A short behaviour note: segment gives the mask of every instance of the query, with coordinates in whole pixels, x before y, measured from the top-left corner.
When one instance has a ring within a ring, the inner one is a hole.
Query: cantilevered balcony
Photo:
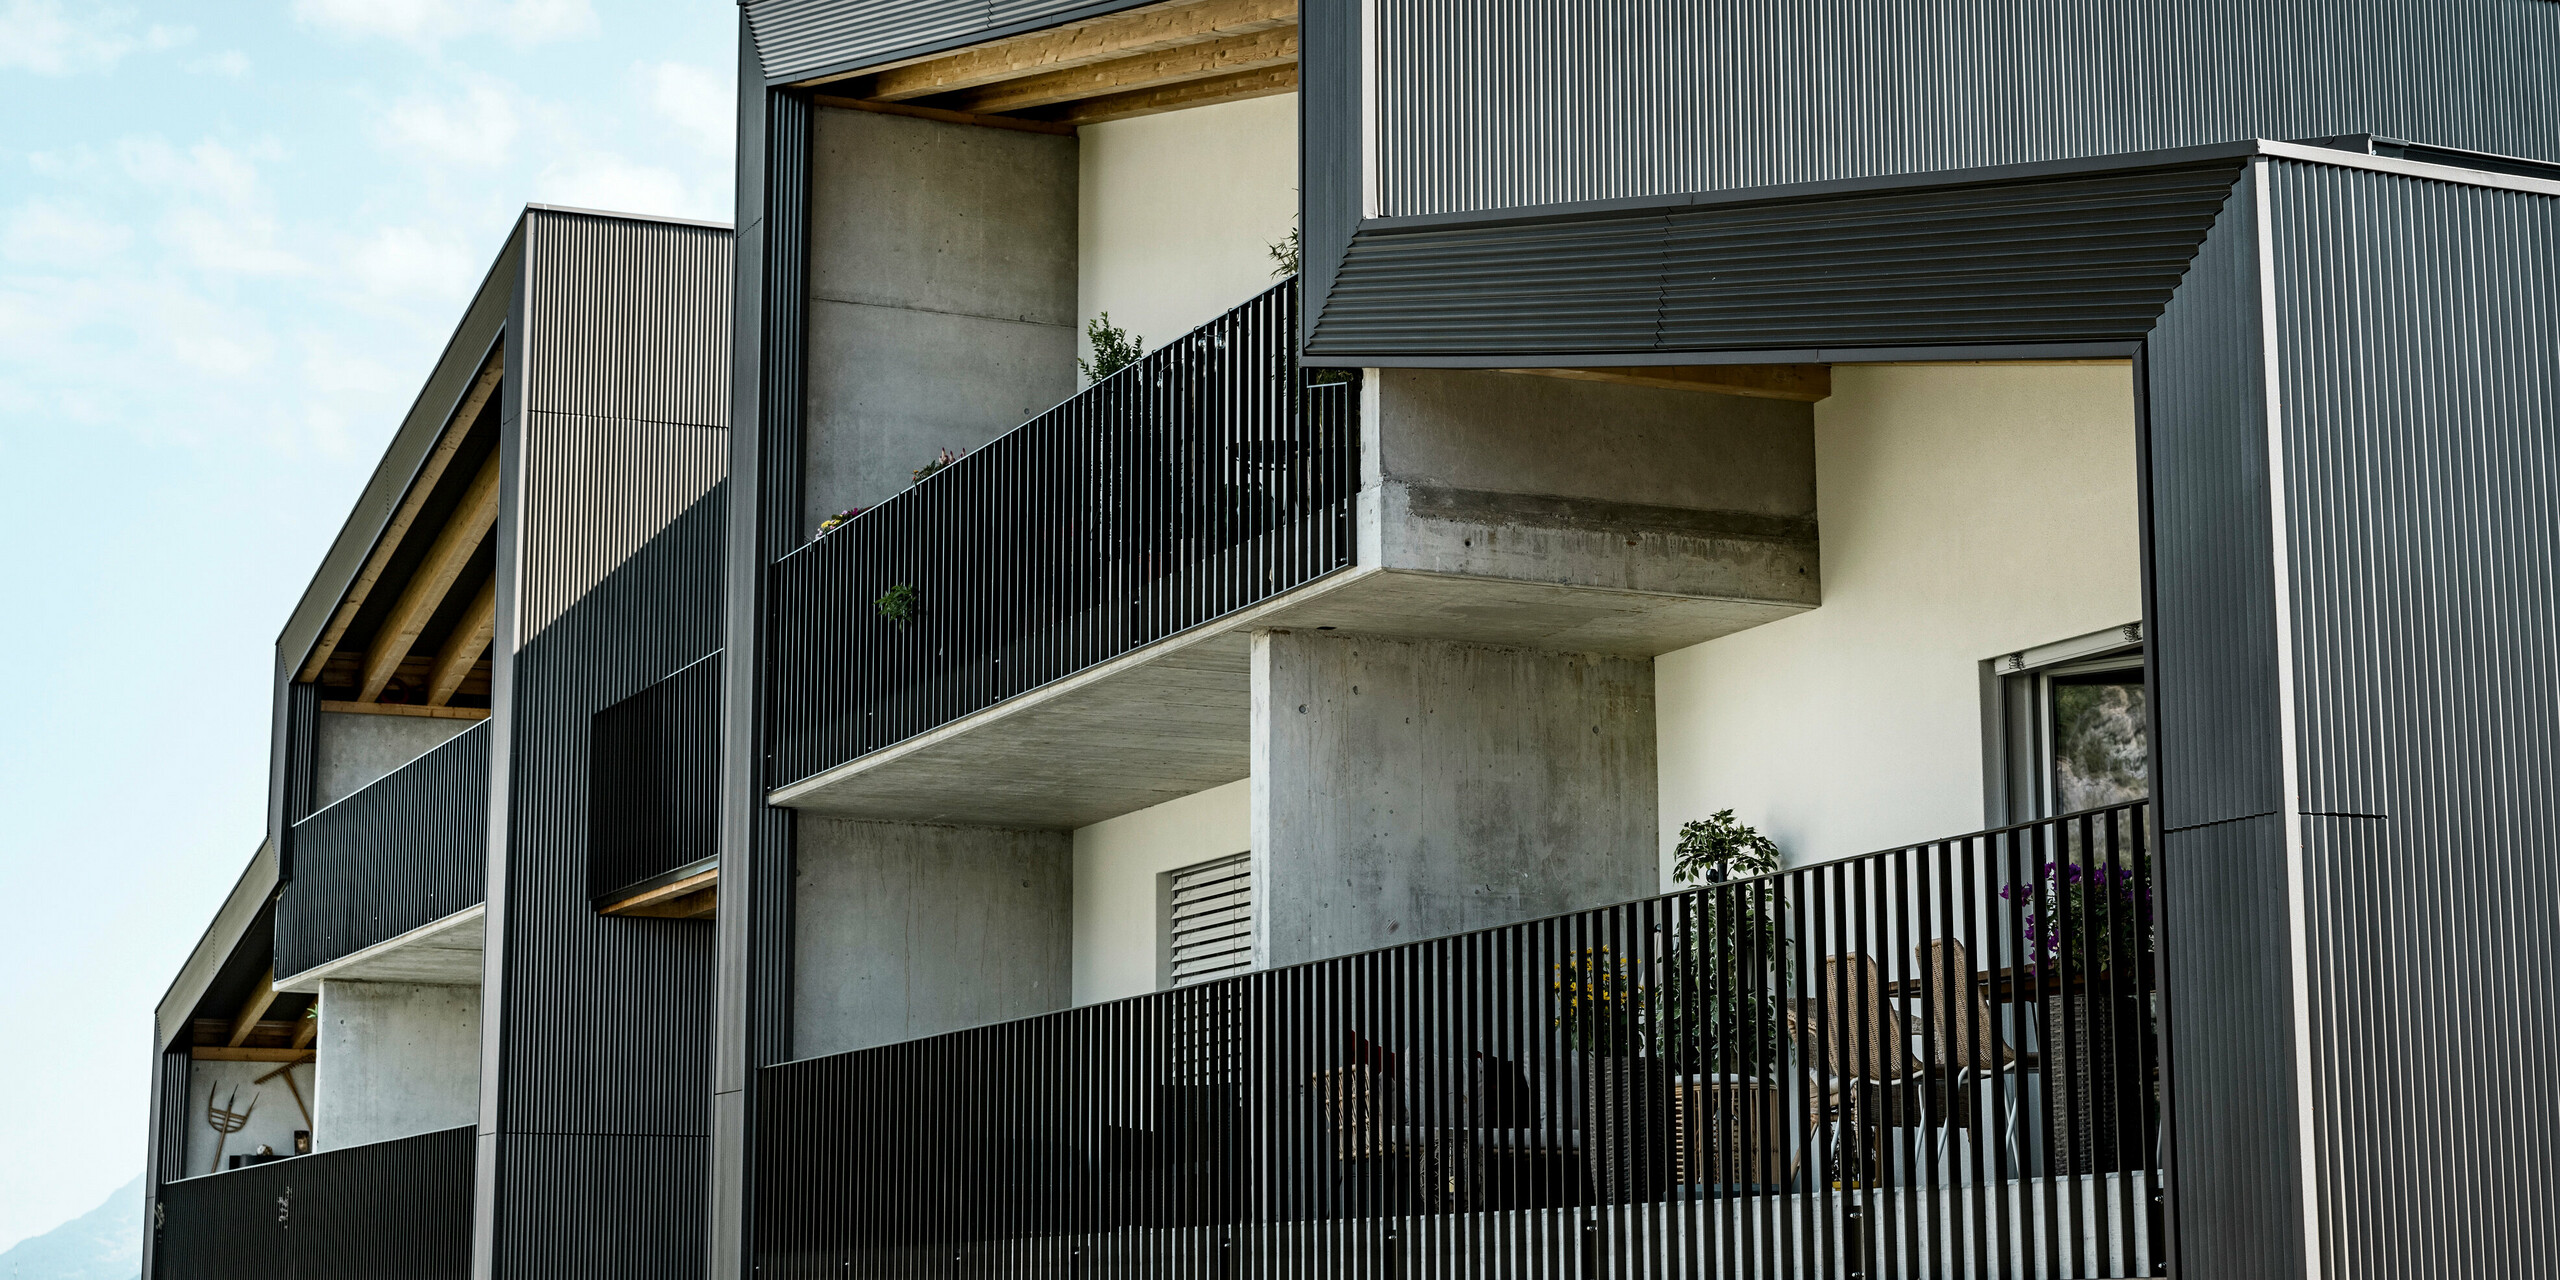
[[[765,1068],[758,1087],[756,1268],[793,1276],[1617,1276],[1621,1275],[2107,1277],[2159,1274],[2163,1254],[2155,917],[2148,805],[2138,802],[1763,875],[1725,877],[1664,897],[1248,974],[1119,1001]]]
[[[444,743],[297,822],[290,830],[287,878],[277,903],[275,972],[282,988],[314,990],[321,979],[473,984],[480,980],[481,923],[488,849],[490,726],[483,720]]]

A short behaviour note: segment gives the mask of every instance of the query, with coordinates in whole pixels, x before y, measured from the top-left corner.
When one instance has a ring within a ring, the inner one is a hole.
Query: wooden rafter
[[[1193,43],[1297,25],[1297,0],[1192,0],[1103,16],[854,76],[853,83],[842,86],[854,97],[883,101],[899,101],[947,93]]]
[[[447,705],[473,667],[488,650],[493,637],[496,575],[492,574],[483,584],[440,648],[434,662],[426,705],[439,707]]]
[[[818,107],[856,110],[934,120],[947,123],[1056,135],[1072,136],[1076,131],[1073,125],[1015,117],[981,115],[901,103],[867,101],[815,93],[810,100]]]
[[[495,522],[499,504],[499,458],[494,452],[471,482],[449,521],[437,536],[367,648],[357,702],[375,702]]]
[[[308,1049],[245,1047],[238,1048],[196,1046],[190,1049],[191,1059],[199,1061],[289,1063],[309,1062],[316,1059],[316,1050]]]
[[[227,1048],[240,1049],[278,996],[273,981],[274,973],[270,970],[262,975],[258,983],[233,1019],[227,1041]]]
[[[1830,370],[1826,364],[1787,364],[1783,365],[1716,365],[1603,368],[1519,368],[1502,372],[1651,387],[1799,401],[1818,401],[1830,395]]]
[[[1293,26],[1208,41],[1004,81],[954,94],[936,102],[950,109],[979,114],[1015,112],[1296,63],[1298,56],[1298,31]]]
[[[688,919],[709,918],[717,914],[718,868],[713,867],[684,878],[598,907],[599,914],[628,917]]]
[[[453,414],[378,540],[306,659],[297,680],[306,683],[317,679],[388,565],[469,430],[502,381],[502,357],[494,352]]]
[[[489,711],[483,708],[350,702],[335,700],[324,700],[318,703],[318,710],[325,713],[369,714],[417,717],[480,720],[489,718]]]
[[[1095,124],[1221,103],[1295,92],[1298,87],[1298,67],[1292,63],[1136,91],[1106,95],[1043,110],[1042,118],[1073,125]]]

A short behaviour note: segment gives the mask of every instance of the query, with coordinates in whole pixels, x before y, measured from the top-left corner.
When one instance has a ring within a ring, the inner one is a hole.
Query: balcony
[[[771,571],[771,783],[786,787],[1281,595],[1351,564],[1357,467],[1357,381],[1295,368],[1298,294],[1293,281],[1277,286],[936,473],[775,564]],[[1167,669],[1168,695],[1178,699],[1187,674]]]
[[[2147,805],[2137,802],[1570,914],[764,1069],[758,1093],[756,1264],[764,1276],[1233,1275],[1611,1274],[2129,1276],[2161,1271],[2156,942]]]
[[[301,820],[290,828],[288,878],[277,905],[275,971],[282,990],[315,990],[322,979],[472,984],[480,982],[481,928],[476,910],[485,901],[490,755],[488,722],[482,722]]]
[[[465,1127],[265,1163],[169,1182],[157,1203],[159,1280],[229,1280],[249,1276],[290,1276],[308,1280],[369,1280],[390,1275],[419,1280],[461,1280],[469,1275],[474,1177],[472,1128]]]

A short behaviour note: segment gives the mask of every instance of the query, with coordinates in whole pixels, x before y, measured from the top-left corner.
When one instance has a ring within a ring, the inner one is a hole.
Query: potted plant
[[[1672,932],[1655,1013],[1659,1051],[1685,1079],[1678,1091],[1678,1181],[1744,1192],[1781,1182],[1785,1160],[1780,1071],[1789,1051],[1784,1009],[1793,946],[1784,926],[1788,905],[1778,880],[1782,855],[1776,843],[1726,810],[1684,825],[1674,856],[1674,879],[1698,887]]]
[[[2019,949],[2040,1011],[2049,1168],[2056,1173],[2116,1172],[2147,1149],[2152,1110],[2150,1083],[2141,1077],[2139,1046],[2149,1034],[2149,993],[2141,979],[2154,946],[2154,924],[2148,867],[2138,860],[2086,862],[2066,854],[2046,863],[2023,884],[2005,884],[2000,892],[2014,913]],[[2125,1142],[2128,1129],[2140,1136]]]
[[[1556,968],[1557,1025],[1566,1046],[1580,1057],[1580,1121],[1586,1164],[1596,1194],[1603,1203],[1629,1203],[1658,1198],[1667,1164],[1658,1135],[1666,1131],[1664,1107],[1668,1077],[1663,1061],[1648,1054],[1655,995],[1642,968],[1604,944],[1572,952]]]

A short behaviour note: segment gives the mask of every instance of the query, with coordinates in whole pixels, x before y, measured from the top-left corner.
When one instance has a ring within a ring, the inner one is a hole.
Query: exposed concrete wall
[[[1813,406],[1804,403],[1493,372],[1395,369],[1370,371],[1364,389],[1364,531],[1376,540],[1362,561],[1388,567],[1651,592],[1811,605],[1820,599],[1820,568],[1816,551]]]
[[[321,984],[315,1112],[315,1150],[331,1150],[473,1124],[478,1117],[481,999],[476,986],[331,981]]]
[[[1079,350],[1082,322],[1108,310],[1114,323],[1142,337],[1151,351],[1277,283],[1269,246],[1286,238],[1298,219],[1297,96],[1293,94],[1198,108],[1082,127],[1078,277]]]
[[[227,1165],[230,1156],[252,1154],[263,1144],[282,1156],[294,1154],[293,1132],[312,1127],[281,1076],[259,1083],[260,1078],[277,1072],[280,1064],[200,1061],[191,1063],[184,1166],[171,1178],[196,1176],[215,1171],[217,1141],[222,1162]],[[229,1109],[249,1111],[249,1120],[240,1131],[223,1140],[208,1124],[208,1103],[217,1100]],[[294,1086],[307,1103],[313,1096],[315,1074],[310,1064],[293,1068]]]
[[[1245,851],[1251,846],[1251,780],[1241,780],[1075,830],[1073,834],[1073,1000],[1080,1005],[1155,991],[1164,960],[1158,882],[1163,873],[1213,858]]]
[[[1300,632],[1262,632],[1255,637],[1252,843],[1259,905],[1257,960],[1272,966],[1322,958],[1646,896],[1655,886],[1655,735],[1652,672],[1644,660]]]
[[[381,778],[472,727],[478,721],[394,715],[326,712],[317,715],[314,737],[314,810],[325,806]]]
[[[1981,660],[2137,620],[2141,611],[2134,410],[2129,370],[2122,367],[1934,366],[1835,369],[1833,395],[1815,408],[1823,595],[1819,609],[1657,658],[1663,867],[1681,824],[1729,807],[1776,839],[1792,860],[1827,859],[1981,828],[1984,814]]]
[[[1059,1009],[1070,1001],[1072,939],[1072,841],[1066,833],[824,820],[804,816],[799,825],[795,894],[794,1057],[808,1057],[907,1040]]]
[[[806,527],[849,505],[873,506],[899,491],[939,447],[965,451],[1000,435],[1073,393],[1077,317],[1077,142],[1075,138],[958,125],[862,111],[819,109],[813,122],[805,501]]]

